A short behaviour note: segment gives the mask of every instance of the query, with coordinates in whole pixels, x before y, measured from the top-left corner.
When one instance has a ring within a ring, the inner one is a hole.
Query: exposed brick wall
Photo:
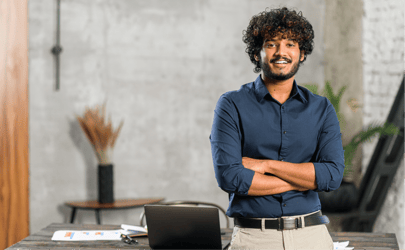
[[[404,0],[363,0],[364,13],[363,20],[363,88],[364,92],[363,113],[363,124],[367,125],[374,121],[384,122],[387,117],[403,76],[404,64]],[[381,213],[378,218],[374,228],[374,232],[385,232],[396,233],[401,248],[405,248],[404,241],[404,171],[402,162],[401,166],[390,189]],[[363,145],[363,165],[362,169],[364,173],[376,145],[377,139],[370,143]]]
[[[373,0],[364,0],[363,37],[363,87],[364,91],[363,120],[364,124],[368,124],[373,121],[385,121],[402,79],[404,62],[404,20],[403,11],[404,5],[403,0],[389,0],[385,1]],[[367,163],[371,157],[373,145],[368,145],[364,151],[364,163]]]

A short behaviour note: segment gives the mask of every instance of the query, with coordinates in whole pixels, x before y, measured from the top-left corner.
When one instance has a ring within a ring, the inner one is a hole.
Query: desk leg
[[[99,224],[101,224],[100,213],[100,209],[95,209],[96,218],[97,224],[101,225]]]
[[[70,220],[70,224],[71,222],[73,225],[74,221],[76,212],[76,208],[72,208],[71,216]]]

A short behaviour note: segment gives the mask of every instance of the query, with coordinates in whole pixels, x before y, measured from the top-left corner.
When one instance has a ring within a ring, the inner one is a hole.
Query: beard
[[[260,66],[261,64],[261,68],[263,71],[264,76],[270,79],[281,80],[285,80],[289,79],[295,75],[298,71],[299,67],[301,63],[302,62],[298,61],[292,65],[290,72],[286,73],[285,74],[281,73],[278,74],[272,71],[269,64],[261,59]],[[278,60],[281,58],[279,58],[271,60],[274,61]],[[290,61],[284,58],[282,59],[284,59],[288,61]]]

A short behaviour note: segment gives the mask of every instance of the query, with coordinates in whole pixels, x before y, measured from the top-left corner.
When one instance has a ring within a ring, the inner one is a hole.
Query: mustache
[[[280,57],[270,60],[271,63],[273,63],[280,60],[281,59],[287,61],[289,63],[291,63],[293,61],[289,59],[284,57]]]

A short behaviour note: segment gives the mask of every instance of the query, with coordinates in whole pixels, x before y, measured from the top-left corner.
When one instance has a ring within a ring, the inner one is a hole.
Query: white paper
[[[122,230],[85,230],[81,231],[71,230],[57,230],[53,235],[52,240],[55,241],[84,241],[107,240],[121,240],[121,236]]]
[[[139,226],[135,226],[123,224],[121,224],[121,227],[122,229],[127,231],[131,233],[137,232],[142,233],[146,233],[147,231],[147,229],[143,227]]]
[[[352,247],[346,247],[349,245],[349,241],[344,241],[346,242],[333,242],[334,248],[334,250],[350,250],[354,248]]]
[[[115,230],[61,230],[57,231],[53,234],[52,241],[85,241],[106,240],[121,240],[121,234],[128,234],[145,233],[148,231],[144,227],[127,225],[122,223],[121,228],[123,229]]]

